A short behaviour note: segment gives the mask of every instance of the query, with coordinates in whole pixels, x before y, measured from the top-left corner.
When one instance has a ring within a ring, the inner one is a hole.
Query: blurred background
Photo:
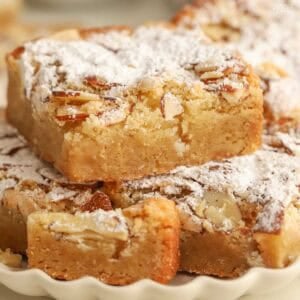
[[[117,24],[136,25],[148,21],[166,19],[170,18],[179,6],[186,2],[186,0],[0,0],[0,107],[6,106],[6,80],[5,57],[6,53],[10,51],[25,41],[49,34],[62,29],[73,27],[91,27]]]

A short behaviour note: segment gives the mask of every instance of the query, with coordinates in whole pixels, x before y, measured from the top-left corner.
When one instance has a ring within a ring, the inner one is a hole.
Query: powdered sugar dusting
[[[268,132],[263,136],[264,143],[263,147],[265,150],[269,150],[277,152],[285,153],[296,156],[300,157],[300,132],[296,129],[291,128],[287,131],[289,132],[284,132],[278,131],[278,129],[274,132],[272,132],[273,128],[271,127],[270,127]]]
[[[184,15],[178,22],[182,25],[205,30],[204,26],[208,24],[221,24],[230,32],[229,37],[217,40],[231,49],[238,49],[249,62],[256,67],[259,74],[263,80],[267,85],[265,91],[265,99],[276,117],[281,117],[300,109],[300,91],[299,87],[300,73],[300,59],[299,55],[300,47],[300,0],[291,1],[281,0],[268,1],[270,0],[217,0],[215,1],[195,1],[195,6],[192,7],[192,15]],[[267,68],[264,64],[271,64],[285,71],[286,75],[274,76],[274,72],[268,73],[260,74],[261,69]],[[208,35],[213,34],[211,31]]]
[[[184,211],[191,210],[193,213],[203,198],[203,194],[207,191],[215,191],[231,195],[237,203],[244,201],[251,203],[260,205],[262,208],[258,216],[254,229],[270,232],[280,229],[280,222],[279,217],[282,213],[284,208],[295,198],[300,196],[298,186],[300,182],[300,159],[286,154],[269,151],[260,150],[254,154],[246,156],[233,158],[222,162],[209,162],[202,166],[186,167],[181,167],[177,168],[166,175],[125,182],[121,188],[126,197],[139,199],[156,195],[161,195],[173,198]]]
[[[2,200],[3,194],[6,190],[11,189],[20,190],[24,193],[32,196],[34,193],[39,194],[43,192],[43,201],[58,202],[62,200],[71,200],[77,205],[81,205],[93,197],[93,191],[90,184],[77,186],[69,182],[61,175],[51,167],[36,157],[25,142],[12,127],[2,122],[0,125],[0,203]]]
[[[113,96],[121,95],[123,90],[131,86],[135,86],[145,78],[154,77],[164,80],[171,80],[186,84],[197,83],[204,86],[209,85],[201,81],[196,73],[186,66],[200,64],[204,66],[214,66],[220,71],[230,68],[235,72],[240,73],[246,66],[236,55],[234,51],[221,49],[208,44],[195,32],[187,32],[181,29],[176,30],[156,26],[152,27],[141,27],[130,33],[126,31],[112,31],[105,33],[96,33],[89,36],[86,40],[66,41],[61,41],[50,39],[43,39],[25,44],[25,52],[21,55],[20,63],[22,67],[27,98],[45,101],[53,91],[65,90],[69,88],[81,88],[85,78],[93,76],[99,78],[108,83],[119,87],[113,91]],[[231,83],[235,83],[240,79],[234,78]],[[110,96],[111,91],[107,91],[105,95]]]

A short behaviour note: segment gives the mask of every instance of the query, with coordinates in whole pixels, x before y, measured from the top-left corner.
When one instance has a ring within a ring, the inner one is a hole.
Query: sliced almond
[[[194,66],[196,73],[201,74],[208,72],[210,72],[217,71],[218,69],[218,67],[216,66],[207,66],[199,64],[198,64]]]
[[[85,92],[73,91],[63,92],[65,91],[54,91],[52,94],[51,100],[54,101],[66,103],[71,103],[74,105],[78,104],[80,105],[85,102],[92,101],[98,101],[102,99],[99,95]]]
[[[200,79],[204,80],[217,79],[224,77],[224,73],[223,73],[219,71],[209,71],[211,72],[206,72],[201,75],[200,74]]]
[[[83,121],[89,117],[89,115],[88,114],[80,113],[81,114],[65,115],[57,115],[56,118],[58,121],[74,121],[72,122],[79,121]]]
[[[77,107],[68,106],[66,105],[64,106],[58,107],[56,111],[56,119],[59,121],[82,121],[86,119],[89,115],[89,114],[85,112],[81,112]]]
[[[93,89],[100,90],[109,90],[113,87],[120,86],[120,84],[116,83],[110,83],[103,81],[105,80],[100,79],[95,76],[89,76],[85,78],[84,83],[85,84],[93,88]]]

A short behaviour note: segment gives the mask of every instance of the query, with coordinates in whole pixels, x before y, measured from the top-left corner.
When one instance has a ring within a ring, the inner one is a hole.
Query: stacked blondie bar
[[[300,254],[299,212],[300,159],[299,100],[300,94],[297,83],[300,67],[297,52],[300,40],[294,35],[299,25],[300,1],[275,0],[270,8],[270,1],[222,0],[207,0],[184,7],[172,21],[130,28],[122,26],[96,29],[64,31],[49,37],[26,43],[7,55],[9,77],[7,119],[14,127],[3,122],[0,127],[0,248],[27,255],[29,267],[42,269],[54,278],[70,280],[89,275],[111,285],[125,285],[146,277],[167,284],[179,271],[230,278],[242,275],[249,268],[257,266],[280,268],[292,263]],[[285,21],[287,25],[283,36],[274,38],[274,33]],[[10,252],[2,252],[6,259]]]

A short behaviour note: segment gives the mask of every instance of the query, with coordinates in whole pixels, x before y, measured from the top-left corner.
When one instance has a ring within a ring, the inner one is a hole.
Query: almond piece
[[[108,83],[103,80],[100,79],[95,76],[89,76],[85,78],[84,83],[85,84],[90,87],[97,90],[109,90],[113,87],[120,86],[120,84],[116,83]]]
[[[206,72],[201,75],[200,74],[200,79],[204,80],[217,79],[224,77],[224,73],[223,73],[219,71],[208,71],[210,72]]]
[[[204,196],[204,200],[208,208],[204,212],[205,216],[212,222],[217,226],[221,226],[226,219],[231,221],[232,225],[237,225],[242,219],[241,213],[239,208],[237,204],[231,196],[225,193],[218,192],[212,191],[207,191]]]
[[[73,91],[63,92],[65,91],[54,91],[52,94],[51,101],[61,102],[68,103],[73,102],[71,103],[75,105],[77,104],[81,105],[83,102],[94,101],[98,101],[102,99],[98,96],[100,95],[85,92]]]
[[[227,92],[223,91],[221,94],[224,99],[230,103],[232,103],[234,104],[239,102],[243,96],[245,92],[245,89],[241,88],[242,89],[237,89],[232,92]]]
[[[204,73],[209,72],[217,71],[218,67],[214,66],[207,66],[199,64],[198,64],[193,68],[195,68],[195,72],[199,74],[199,75]]]
[[[92,196],[90,200],[88,200],[85,204],[81,206],[81,211],[86,212],[84,211],[92,212],[96,210],[101,209],[107,211],[113,210],[111,202],[109,198],[105,193],[97,191],[93,196]]]
[[[161,109],[163,117],[168,121],[171,120],[173,120],[175,116],[177,116],[183,113],[184,111],[183,107],[182,107],[181,103],[177,97],[171,93],[166,93],[161,100]]]

